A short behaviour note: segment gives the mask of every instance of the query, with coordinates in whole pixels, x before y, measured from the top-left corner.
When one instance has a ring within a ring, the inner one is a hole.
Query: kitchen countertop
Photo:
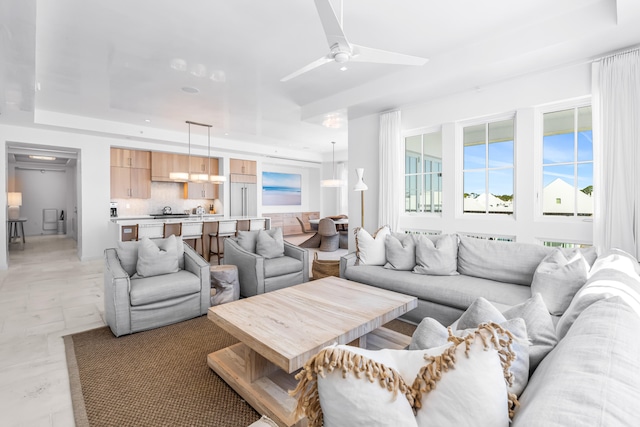
[[[171,218],[172,217],[155,219],[150,215],[144,215],[122,216],[110,218],[111,222],[122,225],[124,225],[162,223],[190,222],[210,222],[228,220],[239,220],[262,219],[266,219],[266,217],[260,217],[256,216],[246,217],[240,216],[226,217],[222,214],[206,214],[204,215],[190,215],[189,217]]]

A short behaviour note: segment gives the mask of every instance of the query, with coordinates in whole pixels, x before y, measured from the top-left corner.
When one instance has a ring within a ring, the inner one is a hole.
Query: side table
[[[7,241],[9,246],[10,244],[15,243],[14,240],[17,240],[18,244],[22,239],[22,249],[24,249],[25,242],[24,225],[28,218],[21,217],[16,219],[7,219],[8,227],[8,237]]]
[[[239,299],[240,291],[237,266],[233,265],[211,265],[210,270],[211,296],[211,306],[213,306],[224,303],[234,301]]]

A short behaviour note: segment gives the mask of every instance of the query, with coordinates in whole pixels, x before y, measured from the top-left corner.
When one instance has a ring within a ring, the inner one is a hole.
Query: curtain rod
[[[633,52],[636,51],[640,51],[640,45],[634,47],[628,48],[605,55],[598,58],[593,59],[592,62],[595,62],[600,61],[604,59],[610,58],[614,56],[620,55]]]

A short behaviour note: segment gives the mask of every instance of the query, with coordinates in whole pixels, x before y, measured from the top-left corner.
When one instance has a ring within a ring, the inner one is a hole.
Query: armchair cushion
[[[131,280],[130,297],[131,306],[139,306],[176,298],[182,296],[197,293],[201,291],[200,279],[195,275],[185,270],[181,270],[172,274],[159,275],[152,277],[142,277],[135,280]]]
[[[137,266],[139,241],[133,241],[129,242],[119,242],[116,251],[119,260],[122,267],[130,277],[136,274],[136,270]],[[177,249],[178,263],[178,269],[184,269],[184,250],[182,238],[181,236],[170,236],[169,238],[163,239],[154,239],[159,248],[166,249],[167,241],[172,237]]]
[[[161,247],[146,237],[141,240],[138,249],[138,258],[136,270],[139,277],[150,277],[177,272],[179,270],[178,263],[178,257],[176,245],[176,240],[174,234],[164,241]]]
[[[271,259],[281,257],[284,255],[284,242],[281,228],[276,228],[267,231],[263,230],[259,230],[256,241],[256,253],[266,259]]]
[[[282,256],[277,258],[265,259],[264,262],[264,277],[267,278],[275,277],[302,271],[303,267],[303,262],[295,258]]]

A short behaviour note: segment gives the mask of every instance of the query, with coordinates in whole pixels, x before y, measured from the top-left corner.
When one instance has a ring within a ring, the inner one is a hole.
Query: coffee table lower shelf
[[[289,374],[258,354],[243,343],[239,343],[207,355],[208,366],[215,372],[259,413],[266,415],[283,427],[307,427],[307,422],[306,418],[295,417],[293,413],[298,402],[287,393],[296,387],[295,373]],[[363,345],[372,350],[384,348],[401,349],[409,345],[411,337],[399,333],[386,328],[378,328],[367,335],[357,340],[352,344]]]

